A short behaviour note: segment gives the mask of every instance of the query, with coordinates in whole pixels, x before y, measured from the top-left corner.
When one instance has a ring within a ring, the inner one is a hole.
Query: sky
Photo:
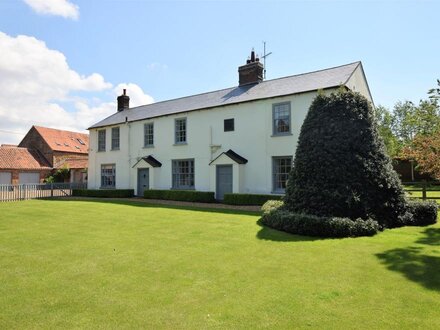
[[[83,132],[93,124],[116,112],[116,98],[125,87],[131,99],[130,106],[134,106],[232,87],[238,85],[237,67],[244,64],[253,48],[261,57],[265,40],[267,53],[271,52],[266,61],[267,80],[362,61],[375,105],[383,105],[391,109],[397,101],[426,99],[428,90],[436,86],[436,79],[440,79],[440,41],[438,24],[440,9],[440,1],[374,1],[370,0],[346,1],[321,0],[309,1],[220,1],[74,0],[0,0],[0,144],[18,144],[32,125],[37,125]]]

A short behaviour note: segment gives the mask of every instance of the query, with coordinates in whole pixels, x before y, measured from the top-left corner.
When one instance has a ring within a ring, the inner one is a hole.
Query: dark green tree
[[[301,129],[293,167],[289,177],[284,201],[286,209],[291,212],[327,217],[346,217],[352,219],[373,219],[386,228],[403,225],[411,215],[407,213],[408,207],[400,181],[385,150],[384,144],[379,134],[373,109],[367,100],[357,92],[341,91],[330,95],[318,95],[312,103]]]

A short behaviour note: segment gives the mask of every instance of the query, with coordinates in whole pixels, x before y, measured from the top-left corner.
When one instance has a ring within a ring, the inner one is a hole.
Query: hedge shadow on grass
[[[440,228],[427,228],[424,232],[425,236],[416,241],[416,243],[429,245],[436,246],[440,246]]]
[[[274,229],[273,229],[262,224],[262,219],[260,218],[256,223],[261,227],[260,231],[256,235],[256,237],[261,240],[267,240],[279,242],[296,242],[311,241],[326,240],[330,238],[322,238],[318,237],[306,236],[292,234]]]
[[[119,199],[99,198],[67,198],[62,197],[60,198],[47,198],[43,199],[47,201],[78,202],[87,202],[102,203],[123,205],[139,207],[153,208],[174,209],[178,209],[199,212],[208,212],[226,214],[247,215],[260,216],[262,212],[248,211],[243,210],[227,209],[206,207],[179,205],[156,204],[145,201],[124,199],[124,200]]]
[[[424,250],[422,247],[412,246],[411,247],[405,248],[393,249],[376,255],[386,267],[390,270],[402,273],[408,279],[422,285],[426,288],[431,290],[440,291],[440,257],[438,256],[424,254]],[[431,246],[440,246],[440,228],[428,228],[423,232],[425,236],[417,240],[416,243]]]

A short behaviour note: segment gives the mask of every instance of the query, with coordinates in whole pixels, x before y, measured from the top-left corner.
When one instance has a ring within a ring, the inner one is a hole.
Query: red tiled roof
[[[34,150],[26,148],[16,147],[0,147],[0,169],[41,169],[39,170],[51,169],[50,165],[41,154]]]
[[[37,126],[33,126],[38,132],[53,151],[67,152],[88,154],[89,142],[89,135],[81,133],[50,128],[43,127]]]
[[[57,164],[58,168],[67,167],[71,169],[84,169],[88,167],[88,159],[86,158],[82,159],[66,158],[62,164],[58,165]]]

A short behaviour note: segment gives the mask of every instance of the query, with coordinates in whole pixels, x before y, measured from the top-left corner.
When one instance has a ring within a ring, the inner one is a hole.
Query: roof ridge
[[[0,145],[0,148],[5,149],[13,150],[16,149],[29,149],[31,148],[24,147],[14,146],[10,146],[8,147]]]
[[[40,128],[48,130],[52,130],[56,131],[72,133],[85,135],[89,136],[88,135],[87,133],[83,133],[75,131],[59,129],[57,128],[47,127],[35,125],[32,126],[37,129]]]

